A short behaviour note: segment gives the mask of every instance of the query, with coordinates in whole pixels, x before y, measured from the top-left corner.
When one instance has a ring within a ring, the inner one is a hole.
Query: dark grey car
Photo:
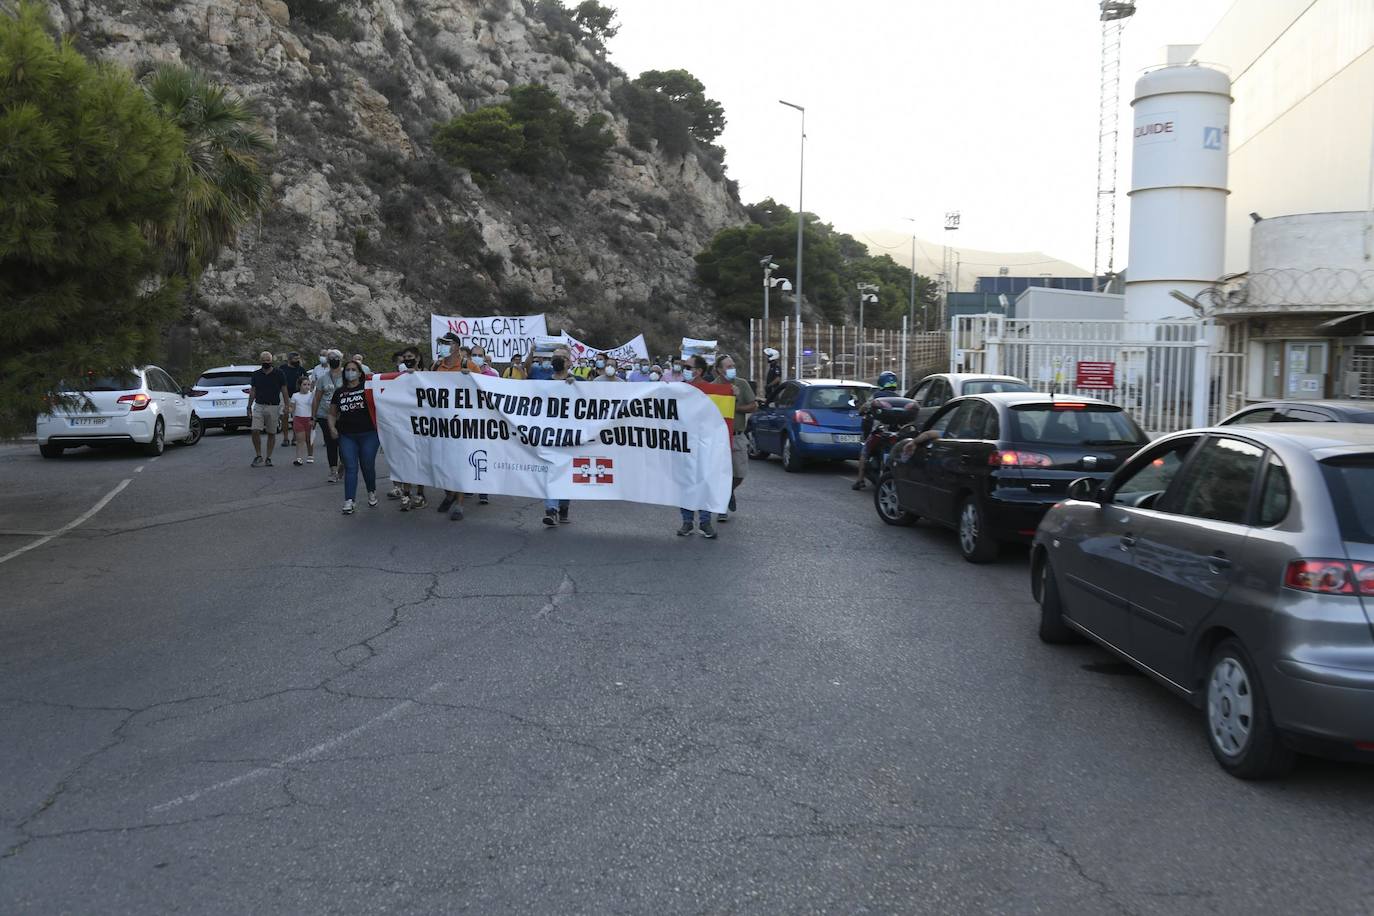
[[[1033,591],[1041,607],[1040,635],[1047,643],[1067,642],[1087,635],[1204,710],[1210,747],[1223,768],[1241,778],[1261,778],[1286,772],[1296,750],[1374,761],[1374,426],[1363,424],[1287,423],[1187,431],[1160,439],[1141,450],[1106,483],[1074,481],[1067,500],[1049,511],[1036,533],[1031,560]]]

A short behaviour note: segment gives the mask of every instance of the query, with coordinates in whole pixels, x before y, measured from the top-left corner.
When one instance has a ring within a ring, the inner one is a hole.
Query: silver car
[[[966,373],[937,373],[925,377],[904,395],[918,403],[915,409],[915,421],[919,426],[927,421],[944,405],[955,398],[971,395],[1010,392],[1030,392],[1034,389],[1024,381],[1013,376]]]
[[[1243,779],[1282,775],[1298,751],[1374,761],[1374,427],[1364,423],[1285,423],[1185,431],[1157,440],[1139,452],[1104,484],[1088,478],[1071,484],[1068,500],[1052,508],[1038,528],[1031,555],[1032,589],[1041,609],[1040,637],[1051,644],[1090,637],[1203,710],[1210,747],[1222,768]]]

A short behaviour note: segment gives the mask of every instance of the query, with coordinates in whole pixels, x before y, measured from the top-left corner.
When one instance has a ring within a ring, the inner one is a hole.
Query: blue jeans
[[[570,504],[570,500],[566,499],[546,499],[544,504],[546,511],[550,511],[557,510],[563,513],[568,511]]]
[[[339,439],[339,449],[344,468],[345,499],[354,500],[357,493],[357,474],[360,464],[367,491],[373,493],[376,489],[376,478],[375,463],[380,444],[377,432],[371,431],[362,433],[341,433]]]
[[[703,525],[711,523],[712,513],[708,510],[698,510],[699,519],[698,523]],[[685,524],[691,524],[693,521],[693,511],[685,508],[680,508],[682,520]]]

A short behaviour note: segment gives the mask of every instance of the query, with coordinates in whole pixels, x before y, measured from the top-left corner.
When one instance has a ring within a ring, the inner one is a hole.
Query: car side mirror
[[[1069,486],[1067,492],[1068,498],[1078,501],[1089,502],[1101,502],[1101,486],[1095,478],[1085,477],[1074,480]]]

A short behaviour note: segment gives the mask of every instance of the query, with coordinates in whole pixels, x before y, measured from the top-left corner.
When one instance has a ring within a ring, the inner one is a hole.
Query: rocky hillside
[[[746,219],[731,185],[712,151],[697,147],[678,157],[629,143],[631,123],[613,95],[626,76],[605,60],[600,46],[569,27],[559,5],[514,0],[50,0],[54,20],[88,55],[124,64],[140,75],[159,61],[195,65],[255,101],[278,146],[272,162],[273,207],[202,279],[192,335],[198,354],[227,356],[262,345],[421,338],[431,311],[459,314],[548,312],[551,330],[561,326],[608,344],[643,328],[658,347],[680,332],[707,337],[717,330],[709,296],[695,283],[693,258],[720,229]],[[457,115],[504,100],[513,86],[546,85],[579,117],[604,112],[616,137],[604,176],[537,179],[510,173],[482,185],[435,155],[430,141],[437,127]]]

